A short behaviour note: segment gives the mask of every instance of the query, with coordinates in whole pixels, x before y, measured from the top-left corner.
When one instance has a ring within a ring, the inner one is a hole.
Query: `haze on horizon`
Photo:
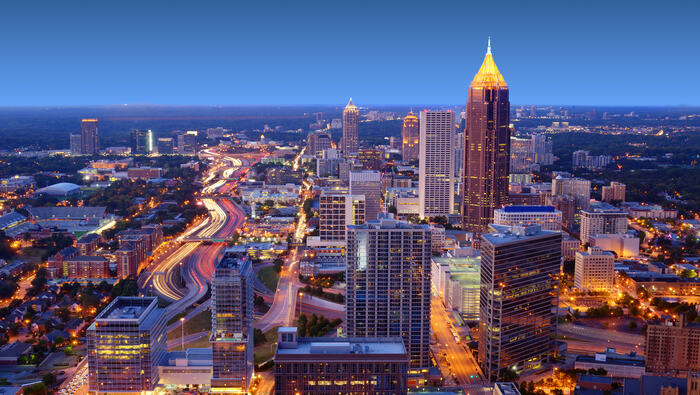
[[[0,45],[0,106],[74,106],[148,102],[157,105],[343,105],[351,95],[358,105],[407,105],[419,103],[465,103],[468,86],[484,57],[487,36],[492,36],[494,58],[510,88],[511,103],[612,106],[700,106],[700,54],[697,49],[694,18],[700,10],[700,2],[676,0],[665,2],[662,7],[624,0],[617,2],[596,1],[581,3],[542,1],[535,4],[512,1],[501,2],[497,8],[488,2],[366,2],[340,3],[307,1],[294,5],[279,1],[239,4],[217,0],[201,4],[167,1],[103,3],[86,3],[74,1],[5,4],[0,15],[0,34],[7,38]]]

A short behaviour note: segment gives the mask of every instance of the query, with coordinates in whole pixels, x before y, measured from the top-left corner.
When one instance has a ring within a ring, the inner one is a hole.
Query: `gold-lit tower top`
[[[471,87],[480,87],[494,89],[503,88],[507,88],[507,85],[503,77],[500,73],[496,65],[492,55],[490,38],[489,36],[487,51],[483,62],[479,70],[475,76],[471,84]]]
[[[346,110],[351,109],[356,109],[356,107],[353,102],[352,99],[351,97],[348,103],[345,108]]]

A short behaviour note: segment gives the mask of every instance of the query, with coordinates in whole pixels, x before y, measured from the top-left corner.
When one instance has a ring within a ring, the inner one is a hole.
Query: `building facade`
[[[669,374],[700,371],[700,324],[687,322],[685,315],[680,315],[678,321],[664,321],[648,322],[646,337],[646,371],[652,373]]]
[[[624,202],[626,193],[626,185],[622,183],[616,182],[611,182],[609,186],[603,186],[601,190],[602,200],[607,202],[616,201]]]
[[[213,364],[211,384],[212,392],[239,393],[247,393],[253,375],[253,309],[252,268],[250,260],[246,259],[244,254],[226,250],[223,257],[216,266],[212,284],[212,328],[210,340],[213,354]]]
[[[411,111],[403,120],[402,131],[402,159],[406,161],[419,159],[419,152],[420,133],[418,117]]]
[[[383,215],[382,219],[347,227],[346,281],[347,285],[345,323],[348,337],[402,337],[412,367],[430,367],[429,345],[430,315],[431,229],[426,225],[413,225],[406,222],[394,220],[390,215]]]
[[[319,210],[319,239],[323,242],[340,242],[344,243],[346,239],[346,225],[357,225],[365,222],[365,200],[364,195],[351,195],[336,193],[329,193],[323,192],[319,198],[320,203]]]
[[[130,138],[131,146],[131,151],[132,155],[147,155],[153,152],[154,147],[153,140],[153,135],[151,130],[135,130],[131,130]]]
[[[82,119],[81,128],[81,154],[86,155],[92,155],[98,153],[100,148],[99,143],[98,123],[98,119],[94,118],[87,119]]]
[[[342,119],[343,126],[342,143],[342,150],[344,157],[354,156],[358,152],[359,146],[358,128],[359,124],[359,111],[353,102],[351,97],[343,112]]]
[[[455,132],[454,115],[451,110],[443,111],[433,111],[425,110],[420,113],[420,131],[419,190],[419,217],[428,218],[439,216],[447,216],[453,212],[454,204],[454,190],[453,177],[454,165],[452,152]]]
[[[493,210],[508,204],[510,141],[509,115],[510,111],[509,90],[493,59],[489,42],[489,46],[484,61],[471,83],[465,113],[466,118],[465,135],[465,151],[462,212],[463,220],[463,229],[477,233],[486,231],[489,223],[493,222]]]
[[[591,184],[589,180],[577,178],[565,178],[561,176],[557,176],[552,181],[552,196],[564,195],[569,196],[574,199],[577,211],[590,208],[590,198]]]
[[[537,369],[555,353],[556,320],[552,309],[559,302],[556,290],[559,280],[561,257],[561,233],[541,230],[539,225],[523,227],[490,226],[495,232],[481,235],[481,282],[478,359],[485,377],[490,382],[498,381],[506,368],[522,372]]]
[[[575,255],[575,266],[574,287],[582,291],[603,291],[610,292],[614,290],[614,255],[597,247],[589,247],[587,251],[578,251]]]
[[[158,138],[157,141],[157,150],[159,154],[164,155],[172,155],[174,152],[174,148],[175,146],[174,141],[172,137],[167,137],[163,138]]]
[[[381,174],[377,171],[364,170],[362,171],[349,171],[349,191],[351,195],[363,195],[365,199],[365,221],[376,220],[381,210]]]
[[[321,152],[332,148],[332,139],[330,133],[318,131],[313,131],[315,132],[310,132],[307,136],[307,150],[305,154],[315,156],[320,156]]]
[[[580,238],[582,243],[590,243],[593,237],[605,234],[625,234],[628,228],[627,217],[626,213],[612,206],[605,204],[599,204],[581,212],[581,217]]]
[[[557,210],[551,206],[504,206],[503,208],[494,210],[494,223],[498,225],[511,226],[540,225],[543,230],[556,231],[560,231],[562,224],[562,212]]]
[[[158,307],[157,297],[116,297],[97,317],[87,330],[88,386],[88,394],[140,393],[152,391],[159,381],[158,366],[166,353],[166,325],[163,309]]]

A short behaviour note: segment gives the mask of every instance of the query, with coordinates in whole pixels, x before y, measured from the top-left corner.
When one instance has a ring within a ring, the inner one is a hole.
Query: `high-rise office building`
[[[403,120],[402,133],[402,160],[414,160],[419,159],[419,149],[420,133],[418,117],[411,111]]]
[[[574,228],[575,220],[576,206],[574,198],[570,196],[566,195],[558,195],[554,196],[545,196],[545,204],[552,206],[557,210],[559,210],[562,214],[562,226],[569,230]]]
[[[119,297],[115,299],[99,314],[87,330],[88,386],[88,394],[143,393],[152,391],[159,381],[158,365],[166,354],[166,323],[164,317],[164,309],[158,307],[157,297]]]
[[[495,232],[481,235],[481,284],[478,359],[485,377],[490,382],[498,381],[506,368],[521,372],[537,369],[554,354],[555,346],[556,317],[552,310],[558,303],[557,290],[561,259],[561,233],[541,230],[541,226],[511,227],[490,225]]]
[[[528,138],[524,138],[512,136],[510,139],[510,173],[523,174],[533,172],[534,156],[532,148],[532,140]]]
[[[509,90],[493,59],[489,42],[485,59],[470,85],[468,99],[466,104],[465,153],[462,214],[463,218],[463,226],[465,230],[479,233],[485,231],[493,218],[493,210],[508,204],[510,141],[509,114],[510,109]]]
[[[172,155],[174,152],[174,142],[173,138],[169,137],[164,137],[166,138],[158,138],[157,143],[157,149],[159,154],[164,155]]]
[[[274,357],[275,367],[275,395],[355,394],[376,395],[403,394],[407,393],[407,383],[408,357],[401,337],[386,338],[297,338],[297,328],[281,327],[278,330],[278,346]]]
[[[421,218],[429,218],[439,216],[447,216],[453,212],[454,204],[453,174],[454,166],[452,152],[455,132],[454,115],[451,110],[443,111],[433,111],[425,110],[420,113],[420,132],[419,189],[419,214]]]
[[[376,148],[367,148],[359,151],[358,154],[358,159],[362,165],[363,169],[368,170],[381,170],[384,163],[384,151],[380,149]]]
[[[377,171],[364,170],[360,171],[349,171],[349,190],[351,195],[364,195],[365,199],[365,221],[376,220],[381,210],[381,174]]]
[[[132,155],[146,155],[150,154],[153,150],[153,136],[151,130],[138,130],[134,129],[136,130],[131,130],[131,151]]]
[[[82,153],[82,138],[81,134],[70,134],[70,147],[71,155],[81,155]]]
[[[183,155],[196,155],[197,151],[197,141],[198,131],[188,131],[185,133],[177,136],[178,146],[178,154]]]
[[[430,367],[429,343],[430,325],[430,285],[432,245],[431,230],[428,225],[415,225],[393,219],[390,214],[383,214],[379,220],[360,225],[351,225],[347,227],[346,279],[347,285],[345,325],[349,337],[402,337],[410,359],[410,367]]]
[[[323,242],[345,242],[346,238],[345,234],[347,225],[355,225],[365,223],[365,199],[364,195],[350,195],[323,191],[319,198],[320,203],[319,210],[319,239]]]
[[[575,201],[577,210],[582,210],[590,208],[590,198],[591,184],[589,180],[578,178],[566,178],[559,175],[552,180],[552,196],[565,195],[572,197]]]
[[[604,291],[609,292],[614,290],[614,261],[615,259],[613,254],[598,247],[589,247],[587,251],[578,251],[575,255],[575,266],[574,287],[582,291]]]
[[[351,97],[342,114],[343,122],[342,149],[344,157],[353,156],[358,152],[359,146],[358,128],[359,124],[359,111],[353,102]]]
[[[496,225],[515,226],[540,225],[543,230],[560,231],[562,224],[562,212],[551,206],[527,205],[516,206],[505,206],[500,209],[494,210],[494,222]]]
[[[613,201],[619,201],[624,202],[626,193],[626,185],[622,183],[616,182],[611,182],[609,186],[602,186],[602,201],[610,202]]]
[[[99,144],[98,123],[98,119],[94,118],[90,118],[88,119],[82,119],[81,128],[81,154],[86,155],[92,155],[99,152]]]
[[[548,139],[544,134],[536,133],[531,136],[531,142],[532,150],[534,154],[534,162],[540,165],[544,166],[553,164],[554,157],[553,154],[553,146],[552,141]]]
[[[210,340],[212,345],[213,361],[213,370],[211,382],[212,392],[220,392],[247,393],[251,381],[253,370],[253,293],[251,276],[252,272],[251,262],[244,255],[231,251],[226,251],[216,266],[214,276],[212,280],[212,327]]]
[[[605,234],[625,234],[628,228],[627,213],[617,208],[606,203],[599,203],[591,206],[589,209],[581,211],[581,217],[580,238],[582,243],[590,243],[593,237]]]
[[[332,148],[332,139],[330,133],[326,132],[319,131],[310,132],[307,136],[307,149],[305,153],[307,155],[317,156],[317,157],[321,155],[321,152]]]

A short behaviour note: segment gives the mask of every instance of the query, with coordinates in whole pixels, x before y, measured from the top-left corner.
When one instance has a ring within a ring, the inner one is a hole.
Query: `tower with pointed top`
[[[342,143],[341,147],[344,157],[353,156],[357,154],[359,147],[358,127],[359,121],[359,111],[353,102],[351,97],[343,112],[343,128]]]
[[[412,111],[403,119],[402,134],[402,160],[413,160],[419,158],[419,137],[420,133],[419,128],[419,121],[417,116]]]
[[[509,112],[510,112],[509,89],[494,61],[489,38],[487,53],[481,66],[470,85],[465,111],[466,120],[464,149],[465,153],[462,193],[463,199],[462,205],[463,229],[480,234],[487,230],[488,224],[492,222],[494,209],[500,208],[508,202],[510,146]]]

